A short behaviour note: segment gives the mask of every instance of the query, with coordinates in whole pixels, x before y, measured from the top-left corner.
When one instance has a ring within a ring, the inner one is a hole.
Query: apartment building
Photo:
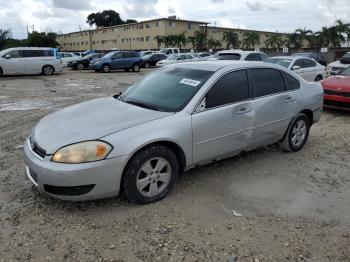
[[[239,35],[240,40],[243,40],[244,33],[252,30],[247,30],[208,26],[207,22],[196,21],[177,19],[173,17],[149,20],[130,24],[86,30],[59,35],[57,39],[62,51],[83,51],[91,49],[102,50],[116,49],[121,50],[139,50],[158,49],[158,45],[155,39],[156,35],[168,35],[179,34],[185,32],[186,37],[194,36],[194,32],[202,30],[207,33],[207,39],[211,38],[222,41],[223,31],[232,30],[236,31]],[[264,46],[264,42],[268,35],[278,33],[256,31],[260,36],[260,48]],[[191,49],[192,45],[189,41],[183,49]],[[226,47],[225,42],[222,47]]]

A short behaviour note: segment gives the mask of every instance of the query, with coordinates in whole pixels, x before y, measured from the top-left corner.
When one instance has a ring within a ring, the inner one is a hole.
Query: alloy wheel
[[[297,121],[292,130],[292,134],[291,141],[293,145],[293,146],[298,147],[303,143],[306,136],[307,130],[307,126],[306,122],[302,119],[301,119]]]
[[[171,167],[169,162],[165,159],[160,157],[156,157],[149,160],[145,162],[139,171],[136,180],[137,188],[140,194],[146,197],[153,197],[158,195],[164,191],[169,183],[171,178]]]

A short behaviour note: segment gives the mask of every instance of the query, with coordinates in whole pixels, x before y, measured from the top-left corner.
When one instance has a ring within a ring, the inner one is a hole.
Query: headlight
[[[56,162],[65,163],[83,163],[101,160],[105,159],[112,149],[112,146],[105,142],[99,141],[85,141],[87,142],[82,142],[63,147],[56,152],[52,157],[52,161]]]

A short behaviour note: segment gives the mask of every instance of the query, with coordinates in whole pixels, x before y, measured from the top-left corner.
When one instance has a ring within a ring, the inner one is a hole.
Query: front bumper
[[[27,175],[31,181],[37,188],[42,193],[48,194],[55,198],[73,201],[80,201],[91,200],[119,195],[122,173],[127,160],[127,156],[117,157],[89,163],[79,164],[68,164],[56,163],[51,161],[51,156],[47,156],[43,159],[32,151],[28,140],[26,140],[24,147],[24,158],[27,168]],[[71,190],[74,193],[68,193],[67,188]]]
[[[342,96],[332,95],[324,94],[324,108],[338,109],[343,110],[350,111],[350,97],[346,97]]]

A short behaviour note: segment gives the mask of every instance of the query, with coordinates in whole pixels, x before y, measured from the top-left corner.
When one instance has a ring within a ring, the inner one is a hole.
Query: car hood
[[[322,84],[323,88],[330,90],[335,90],[341,92],[350,92],[350,77],[348,76],[342,76],[338,75],[340,76],[336,76],[328,78],[322,81]]]
[[[31,135],[32,141],[37,143],[42,148],[46,150],[47,154],[53,154],[58,149],[66,145],[83,141],[98,139],[107,135],[147,122],[154,120],[173,114],[174,113],[156,111],[143,108],[122,102],[112,97],[105,97],[92,100],[63,109],[47,116],[40,120],[32,130]]]

